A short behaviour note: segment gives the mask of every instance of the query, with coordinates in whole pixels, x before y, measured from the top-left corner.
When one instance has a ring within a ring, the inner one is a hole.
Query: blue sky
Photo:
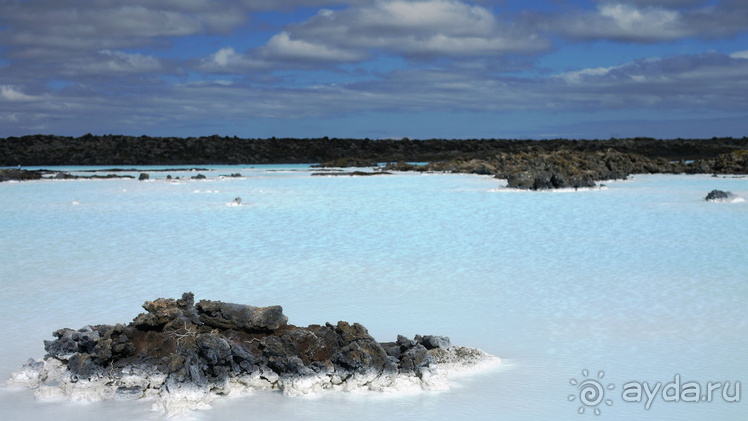
[[[541,0],[537,1],[385,0],[0,0],[0,137],[42,133],[78,136],[87,133],[163,136],[316,137],[394,138],[567,138],[748,136],[748,0]]]

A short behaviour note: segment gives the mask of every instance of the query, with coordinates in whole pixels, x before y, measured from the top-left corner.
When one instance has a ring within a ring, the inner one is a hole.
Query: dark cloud
[[[555,77],[564,82],[563,89],[567,95],[584,98],[604,109],[638,109],[722,110],[727,111],[746,109],[748,104],[748,60],[735,59],[717,52],[697,55],[682,55],[663,58],[639,60],[610,68],[587,69],[559,75]]]
[[[303,88],[267,88],[225,81],[192,83],[158,88],[135,97],[120,96],[102,97],[101,93],[71,90],[34,96],[15,86],[4,86],[0,99],[0,108],[5,116],[4,124],[31,129],[47,121],[74,120],[83,113],[92,121],[106,121],[110,127],[138,127],[144,130],[157,127],[177,127],[190,121],[241,121],[251,118],[293,119],[320,118],[365,112],[455,112],[462,111],[486,113],[524,112],[601,112],[605,110],[666,110],[688,112],[703,110],[730,112],[748,109],[748,60],[715,53],[698,55],[684,55],[658,59],[640,60],[609,68],[588,69],[539,78],[523,78],[486,74],[480,70],[468,71],[458,69],[394,71],[377,80],[345,84],[329,84]]]
[[[0,40],[8,49],[6,56],[11,59],[55,60],[73,52],[106,49],[119,49],[153,44],[152,39],[162,37],[176,37],[215,32],[225,32],[246,21],[246,13],[232,2],[227,2],[216,8],[216,3],[203,0],[179,2],[165,0],[116,2],[111,1],[37,0],[22,2],[18,1],[4,2],[0,7],[0,20],[4,28],[0,32]]]
[[[693,0],[649,1],[598,1],[593,9],[565,7],[556,14],[529,12],[502,14],[503,7],[490,8],[490,2],[469,3],[456,0],[382,1],[339,1],[345,8],[323,9],[304,21],[284,26],[260,47],[245,51],[228,41],[201,59],[161,56],[175,40],[227,33],[245,26],[252,12],[329,5],[323,1],[230,1],[194,0],[133,0],[126,3],[100,0],[64,0],[0,1],[0,125],[6,133],[53,132],[78,125],[101,127],[101,131],[158,130],[219,121],[237,124],[250,118],[287,120],[337,117],[359,113],[410,113],[435,112],[504,113],[601,112],[605,110],[700,111],[728,113],[748,109],[748,51],[678,55],[635,60],[617,66],[580,69],[563,73],[536,69],[537,57],[554,48],[552,40],[560,37],[581,42],[603,40],[639,43],[669,42],[682,39],[728,37],[746,31],[748,5],[733,1],[709,2]],[[383,56],[408,64],[381,70],[350,70]],[[308,82],[286,83],[289,72]],[[326,72],[320,83],[305,74]]]

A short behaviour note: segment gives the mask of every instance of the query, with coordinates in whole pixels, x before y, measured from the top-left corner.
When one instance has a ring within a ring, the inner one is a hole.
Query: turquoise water
[[[190,177],[196,172],[151,172],[151,180],[51,180],[0,184],[0,290],[1,378],[8,378],[27,358],[43,356],[43,342],[58,328],[131,321],[144,301],[191,291],[201,298],[260,305],[281,304],[291,323],[298,325],[343,320],[362,323],[378,341],[394,340],[396,335],[435,334],[450,336],[454,344],[481,348],[505,360],[501,370],[455,380],[450,391],[402,396],[374,394],[329,394],[312,398],[287,398],[273,392],[222,400],[210,410],[193,413],[195,419],[226,419],[257,412],[264,419],[393,419],[586,419],[600,409],[600,419],[746,419],[748,412],[743,389],[740,402],[726,402],[718,390],[711,402],[670,402],[656,396],[651,406],[622,400],[623,384],[633,382],[665,385],[679,375],[683,383],[731,382],[728,399],[736,382],[748,383],[748,325],[745,314],[748,286],[748,202],[708,203],[701,199],[715,187],[748,198],[748,179],[680,175],[637,176],[628,181],[607,183],[604,189],[549,192],[524,192],[505,189],[503,181],[475,175],[414,174],[368,177],[311,177],[309,167],[297,166],[209,167],[208,179],[167,181],[166,175]],[[41,419],[163,419],[147,402],[70,403],[36,401],[30,391],[0,389],[0,413],[4,420]],[[577,384],[589,377],[614,386],[599,405],[583,405]],[[243,206],[226,206],[239,195]],[[220,178],[239,171],[244,178]]]

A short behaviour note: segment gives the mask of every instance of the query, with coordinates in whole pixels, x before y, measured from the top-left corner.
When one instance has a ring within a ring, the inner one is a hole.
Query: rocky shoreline
[[[513,154],[501,153],[484,159],[456,160],[445,162],[434,162],[423,165],[417,165],[400,162],[386,165],[385,169],[391,171],[419,171],[424,172],[439,171],[455,173],[470,173],[488,175],[507,180],[507,187],[520,189],[541,190],[564,188],[589,188],[597,186],[597,182],[611,180],[623,180],[634,174],[748,174],[748,151],[741,150],[724,154],[708,159],[670,161],[664,158],[651,159],[639,154],[618,152],[612,149],[603,151],[585,152],[564,150],[529,153],[522,152]]]
[[[195,303],[193,294],[185,292],[180,299],[158,299],[142,305],[147,312],[139,315],[129,324],[87,326],[79,330],[63,329],[53,332],[56,339],[44,342],[47,354],[43,359],[31,360],[10,377],[9,385],[33,388],[38,398],[66,397],[78,401],[150,399],[153,403],[153,408],[171,414],[209,407],[210,402],[222,396],[240,394],[256,390],[277,390],[290,397],[332,390],[344,391],[365,390],[377,391],[440,390],[448,387],[447,376],[458,372],[483,369],[500,364],[500,360],[478,349],[451,345],[449,338],[429,335],[409,339],[400,335],[395,342],[378,343],[361,324],[342,322],[299,327],[288,324],[280,306],[260,307],[204,300]]]
[[[648,138],[597,140],[507,140],[503,139],[459,140],[431,139],[427,140],[313,139],[245,139],[214,136],[197,138],[162,138],[88,135],[76,138],[47,135],[37,135],[18,138],[0,139],[0,166],[33,165],[169,165],[228,164],[321,163],[314,166],[320,168],[371,167],[386,162],[385,171],[430,171],[484,174],[507,180],[507,187],[534,190],[595,187],[599,181],[624,179],[633,174],[748,174],[748,138],[679,139],[661,140]],[[0,169],[0,181],[32,179],[38,175]],[[370,172],[354,172],[337,175],[375,175]],[[335,175],[329,173],[317,172],[312,175]],[[118,177],[112,173],[105,177]]]
[[[109,174],[103,175],[95,174],[88,176],[73,175],[67,172],[44,170],[5,169],[0,168],[0,182],[7,181],[20,181],[39,180],[43,178],[62,180],[79,179],[104,179],[123,178],[134,179],[135,177],[128,175]]]
[[[455,160],[487,159],[500,154],[511,156],[522,153],[530,155],[562,151],[585,154],[610,150],[625,154],[636,154],[651,160],[663,159],[673,162],[712,159],[720,155],[748,149],[748,138],[676,139],[659,139],[647,138],[592,140],[557,139],[539,140],[491,139],[351,139],[325,138],[296,139],[290,138],[251,139],[223,136],[192,137],[188,138],[109,135],[100,136],[88,134],[80,137],[40,135],[0,138],[0,167],[82,165],[113,166],[156,165],[198,165],[207,164],[228,165],[277,164],[335,162],[340,166],[369,166],[373,163],[392,162],[449,162]]]

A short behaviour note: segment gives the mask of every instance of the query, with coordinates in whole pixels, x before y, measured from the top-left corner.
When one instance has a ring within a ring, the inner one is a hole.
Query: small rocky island
[[[717,190],[715,189],[708,193],[704,200],[711,202],[725,202],[742,201],[743,199],[736,196],[731,192],[727,191]]]
[[[61,329],[53,333],[56,339],[44,342],[47,355],[42,359],[29,361],[11,377],[8,384],[33,388],[38,398],[68,397],[79,401],[151,399],[154,409],[172,414],[209,407],[209,403],[220,396],[259,390],[277,390],[292,396],[335,390],[345,391],[362,390],[382,391],[421,390],[439,390],[448,387],[447,375],[462,371],[481,369],[500,364],[500,359],[477,349],[451,345],[449,337],[416,335],[413,340],[400,335],[395,342],[378,343],[361,324],[341,321],[336,324],[314,325],[299,327],[289,324],[280,306],[259,307],[205,300],[195,303],[193,293],[184,293],[180,300],[159,298],[142,305],[147,312],[139,315],[129,324],[87,326],[79,330]]]

